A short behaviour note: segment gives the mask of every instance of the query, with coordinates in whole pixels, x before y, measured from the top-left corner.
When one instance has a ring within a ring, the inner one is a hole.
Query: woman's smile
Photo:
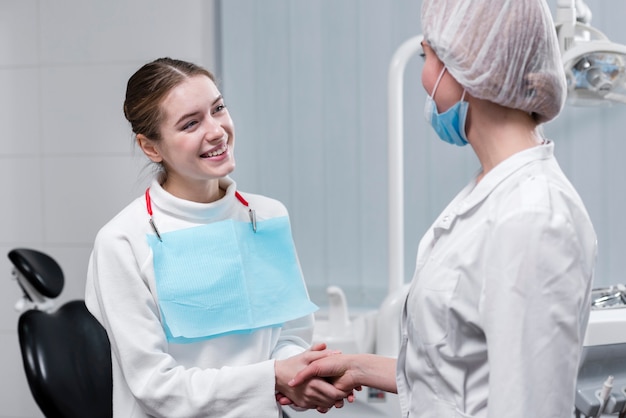
[[[228,146],[227,142],[225,142],[219,147],[211,150],[204,153],[199,156],[202,158],[211,158],[221,156],[228,152]]]

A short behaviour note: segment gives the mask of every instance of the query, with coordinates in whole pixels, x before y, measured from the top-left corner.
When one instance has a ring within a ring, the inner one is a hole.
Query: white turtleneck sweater
[[[168,343],[161,322],[154,273],[152,253],[145,235],[155,233],[150,226],[145,197],[141,196],[131,203],[98,232],[89,264],[85,300],[90,311],[106,329],[111,343],[113,372],[113,416],[126,418],[145,417],[279,417],[283,414],[275,401],[274,359],[282,359],[301,353],[309,347],[313,332],[313,315],[288,322],[279,328],[264,328],[248,334],[234,334],[187,344]],[[177,198],[168,193],[154,180],[150,188],[154,222],[162,233],[224,220],[249,221],[248,209],[235,196],[236,183],[228,177],[220,180],[220,187],[226,190],[226,196],[214,203],[202,204]],[[280,202],[260,195],[241,193],[256,212],[258,221],[287,215],[287,210]]]

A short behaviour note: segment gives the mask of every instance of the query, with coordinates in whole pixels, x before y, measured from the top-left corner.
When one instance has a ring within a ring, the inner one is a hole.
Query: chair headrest
[[[64,276],[61,268],[57,262],[50,256],[37,250],[22,248],[19,248],[9,251],[8,256],[18,272],[22,275],[35,290],[43,296],[49,298],[56,298],[61,292],[64,286]]]

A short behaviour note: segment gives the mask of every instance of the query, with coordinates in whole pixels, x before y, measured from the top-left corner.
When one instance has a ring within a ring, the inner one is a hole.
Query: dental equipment
[[[608,401],[609,401],[613,385],[614,377],[610,374],[604,383],[602,387],[597,395],[600,401],[600,406],[596,414],[595,418],[600,418],[604,412],[607,406]]]
[[[582,0],[558,0],[555,22],[568,88],[568,101],[575,105],[587,106],[592,105],[608,105],[614,103],[626,103],[626,46],[612,42],[600,31],[589,25],[591,18],[591,12]]]
[[[587,417],[596,417],[619,414],[623,414],[626,409],[626,285],[619,284],[605,288],[593,289],[592,294],[591,311],[585,337],[579,369],[576,389],[575,408],[578,416],[582,414]]]

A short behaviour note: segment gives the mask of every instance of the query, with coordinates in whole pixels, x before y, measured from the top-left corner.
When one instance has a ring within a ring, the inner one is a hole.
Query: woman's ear
[[[151,140],[142,134],[137,134],[136,137],[137,143],[138,145],[144,153],[152,162],[156,163],[160,163],[163,159],[157,147],[155,142]]]

